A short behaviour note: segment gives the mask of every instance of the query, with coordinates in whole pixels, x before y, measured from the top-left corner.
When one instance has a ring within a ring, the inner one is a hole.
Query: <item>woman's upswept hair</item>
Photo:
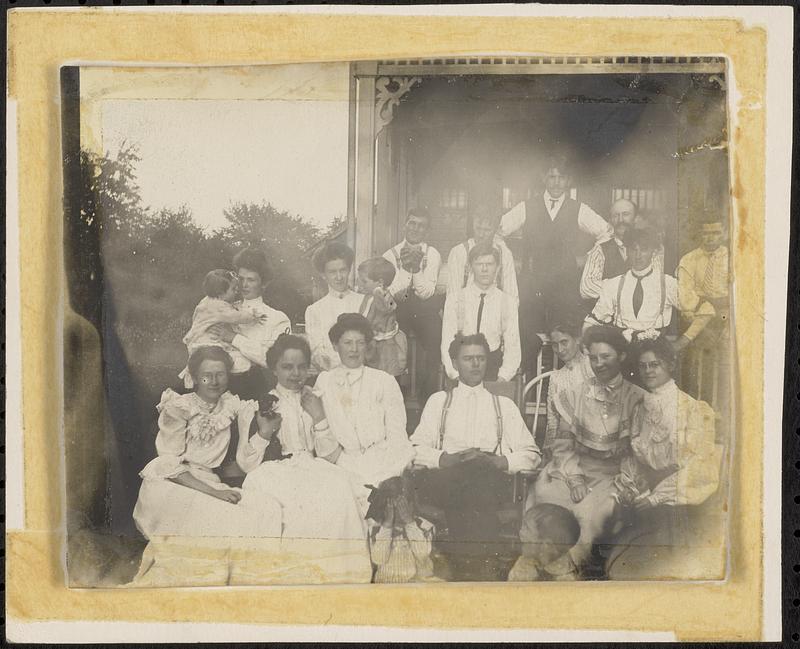
[[[348,331],[356,331],[363,334],[367,342],[373,341],[373,330],[368,320],[363,316],[357,313],[344,313],[338,316],[337,322],[331,328],[329,332],[329,337],[332,344],[336,345],[343,335]]]
[[[225,350],[218,346],[212,345],[198,347],[190,356],[188,360],[187,367],[190,375],[196,384],[198,382],[198,378],[197,374],[200,366],[204,361],[209,360],[223,362],[229,374],[233,366],[233,361],[231,357]]]
[[[623,354],[627,354],[629,345],[621,332],[617,328],[609,326],[591,326],[583,335],[583,341],[584,347],[588,350],[591,345],[597,343],[604,343],[612,347],[619,355]]]
[[[263,284],[265,284],[272,279],[272,274],[264,251],[256,248],[247,248],[238,252],[233,259],[233,267],[237,272],[240,268],[256,272],[259,276]]]
[[[307,362],[310,362],[311,354],[309,343],[302,337],[297,335],[284,333],[279,336],[275,342],[266,353],[266,364],[269,369],[274,371],[280,359],[287,350],[294,349],[298,350],[302,352]]]
[[[346,265],[351,268],[354,262],[355,255],[353,250],[345,244],[334,242],[328,244],[317,252],[313,258],[313,263],[315,268],[319,274],[323,274],[325,269],[325,265],[331,261],[340,259],[345,261]]]
[[[636,343],[633,350],[637,362],[645,352],[652,352],[659,359],[674,368],[677,360],[677,356],[674,349],[667,339],[662,335],[655,339],[648,339]]]
[[[583,322],[576,320],[562,320],[551,326],[550,331],[551,333],[555,331],[569,336],[576,340],[581,338],[582,334],[582,330]]]

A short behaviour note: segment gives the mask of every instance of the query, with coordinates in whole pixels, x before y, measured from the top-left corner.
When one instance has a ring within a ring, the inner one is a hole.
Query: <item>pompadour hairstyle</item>
[[[356,331],[362,333],[367,342],[373,341],[373,330],[368,320],[360,314],[356,313],[344,313],[338,316],[337,322],[331,328],[329,332],[329,338],[332,344],[336,345],[343,335],[349,331]]]
[[[351,268],[354,262],[354,251],[346,245],[341,243],[334,242],[328,244],[317,252],[314,256],[313,260],[314,266],[319,274],[323,274],[325,269],[325,265],[331,261],[340,259],[345,261],[346,265]]]

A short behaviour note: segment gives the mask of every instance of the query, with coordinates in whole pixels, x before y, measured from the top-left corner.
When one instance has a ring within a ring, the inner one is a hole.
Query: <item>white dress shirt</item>
[[[250,312],[258,316],[263,316],[264,320],[235,326],[237,333],[232,340],[232,344],[245,357],[250,361],[262,367],[266,367],[266,353],[281,334],[291,333],[291,324],[289,318],[282,312],[266,305],[261,298],[242,300],[240,310]]]
[[[497,276],[498,286],[502,272],[502,290],[519,302],[519,292],[513,254],[501,237],[495,236],[493,244],[500,251],[501,261]],[[463,242],[452,248],[448,256],[447,265],[447,295],[463,289],[465,267],[468,262],[468,253]],[[471,238],[466,241],[469,251],[475,246],[475,238]],[[469,285],[474,276],[470,268],[467,281]]]
[[[599,298],[592,312],[586,319],[587,324],[611,324],[622,329],[637,332],[668,327],[671,321],[673,308],[688,312],[694,312],[700,302],[696,292],[689,290],[678,292],[678,282],[674,277],[655,272],[652,263],[648,268],[637,272],[630,270],[623,275],[603,281]],[[638,315],[633,314],[633,293],[637,284],[637,276],[642,277],[643,299]],[[696,332],[695,325],[701,323],[701,319],[696,319],[684,335],[691,340],[705,325],[704,321]],[[707,302],[704,306],[713,314],[713,309]],[[662,307],[662,285],[663,287],[663,311]],[[699,316],[707,313],[698,311]],[[620,282],[623,288],[620,294]]]
[[[404,240],[384,253],[383,257],[389,261],[396,268],[396,274],[392,283],[389,287],[389,291],[395,296],[412,293],[424,300],[433,296],[435,292],[441,264],[441,257],[439,252],[433,247],[425,243],[418,244],[423,253],[423,259],[420,265],[420,270],[413,274],[403,268],[398,262],[401,250],[407,246],[412,248],[418,247]]]
[[[441,349],[442,361],[448,376],[452,379],[457,378],[458,374],[449,355],[449,347],[455,336],[459,331],[464,335],[471,335],[477,333],[477,317],[481,294],[485,294],[480,330],[485,336],[492,352],[498,350],[503,343],[503,362],[497,376],[501,380],[511,380],[519,368],[521,357],[517,301],[508,294],[493,285],[484,291],[472,281],[467,287],[447,296],[444,308]]]
[[[597,243],[602,243],[613,236],[613,227],[590,207],[583,203],[579,203],[578,218],[578,225],[581,230],[594,238]],[[501,236],[508,236],[522,227],[527,219],[526,208],[526,201],[519,203],[501,217],[500,232]],[[566,192],[556,199],[550,196],[549,192],[545,191],[542,196],[545,207],[551,219],[554,221],[566,198]]]
[[[314,389],[320,393],[332,434],[343,448],[335,464],[357,475],[361,484],[377,486],[388,478],[401,475],[413,457],[413,450],[409,442],[406,430],[406,411],[402,394],[395,378],[383,371],[363,366],[354,370],[339,365],[335,370],[320,373]]]
[[[312,363],[320,370],[330,370],[340,365],[340,359],[329,338],[329,331],[336,322],[339,316],[344,313],[359,313],[364,296],[349,289],[341,293],[331,289],[326,296],[307,307],[305,315],[305,323],[306,333],[312,354]]]
[[[541,454],[516,405],[509,398],[498,396],[502,421],[502,440],[497,450],[498,423],[491,393],[484,388],[483,383],[472,388],[460,382],[453,390],[453,398],[447,413],[441,450],[437,449],[443,410],[447,396],[446,391],[438,392],[431,396],[425,406],[419,424],[411,438],[416,453],[414,463],[436,469],[439,465],[439,460],[442,452],[455,453],[471,448],[476,448],[490,453],[495,452],[508,458],[508,473],[516,473],[522,470],[533,470],[539,465]]]
[[[677,272],[679,284],[682,291],[692,288],[701,296],[713,299],[718,299],[727,297],[729,293],[729,273],[728,269],[729,255],[727,247],[721,246],[709,253],[701,247],[689,252],[681,258]]]
[[[597,242],[588,254],[580,282],[580,294],[585,299],[595,299],[599,298],[603,278],[605,263],[605,253],[601,244]],[[662,244],[653,254],[653,264],[654,272],[659,273],[664,271],[664,249]],[[623,260],[627,260],[627,253],[625,245],[619,238],[615,237],[615,241]]]

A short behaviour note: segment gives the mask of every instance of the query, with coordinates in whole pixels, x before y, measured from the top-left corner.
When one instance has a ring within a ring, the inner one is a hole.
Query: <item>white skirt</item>
[[[242,492],[250,497],[273,499],[281,505],[284,539],[355,539],[362,540],[366,549],[367,530],[350,477],[346,472],[324,460],[306,455],[298,455],[285,460],[265,462],[247,475],[242,487]]]
[[[144,479],[133,514],[137,527],[148,540],[153,537],[174,536],[203,537],[271,537],[280,538],[282,530],[281,505],[277,500],[263,495],[257,497],[229,487],[220,481],[217,475],[209,471],[191,470],[192,475],[218,490],[230,489],[242,493],[241,499],[236,505],[166,479]]]

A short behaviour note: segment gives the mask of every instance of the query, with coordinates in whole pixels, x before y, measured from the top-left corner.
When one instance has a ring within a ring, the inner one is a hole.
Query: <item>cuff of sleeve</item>
[[[190,470],[187,465],[183,463],[180,456],[168,455],[162,455],[154,459],[146,465],[139,475],[146,480],[162,480],[176,477]]]
[[[415,465],[424,466],[430,468],[439,468],[439,461],[443,451],[427,447],[416,446],[414,449],[415,453],[413,461]]]
[[[519,473],[521,471],[531,471],[535,469],[539,466],[542,457],[538,454],[534,454],[532,458],[529,454],[511,453],[505,456],[508,462],[508,467],[507,472],[511,474]]]
[[[231,344],[238,349],[239,348],[240,348],[243,336],[240,334],[235,334],[232,340]]]
[[[581,485],[585,485],[585,477],[582,475],[575,475],[567,477],[566,481],[569,488],[572,488]]]
[[[264,438],[259,434],[257,433],[250,438],[249,442],[252,447],[256,452],[261,453],[269,446],[270,441]]]
[[[326,418],[317,423],[313,424],[313,431],[319,433],[327,430],[330,428],[328,420]]]

